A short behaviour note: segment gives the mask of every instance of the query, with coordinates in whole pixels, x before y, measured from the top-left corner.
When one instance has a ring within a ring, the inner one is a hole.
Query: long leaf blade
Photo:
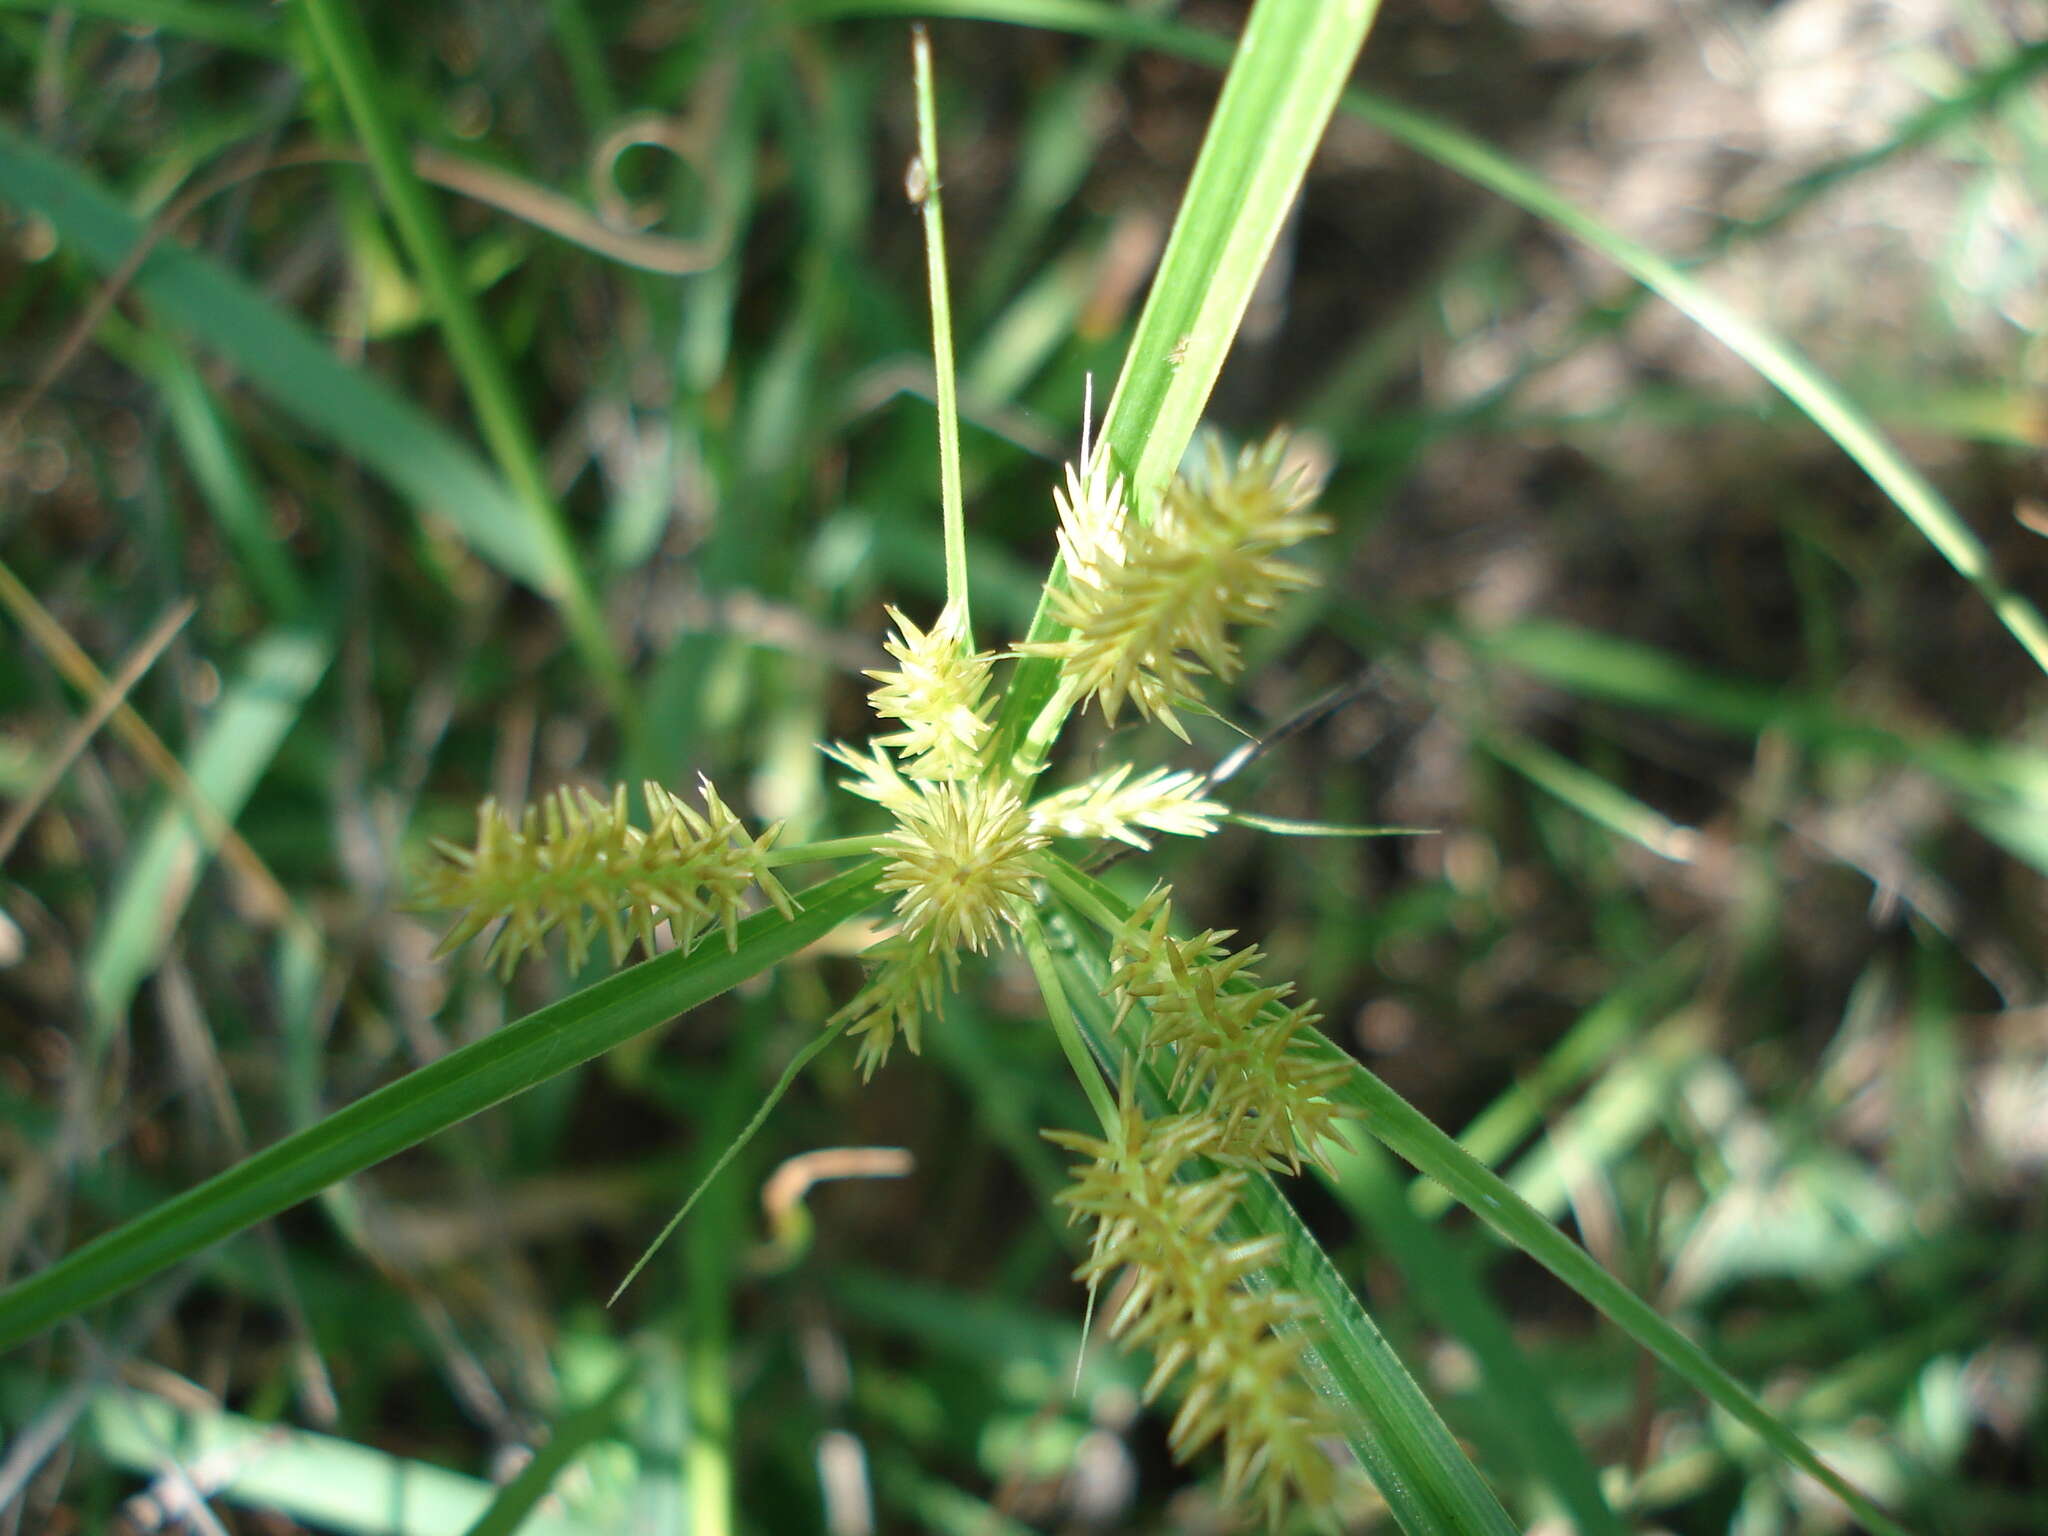
[[[550,559],[551,545],[524,505],[469,447],[369,375],[343,365],[308,328],[216,261],[166,240],[158,243],[136,273],[134,285],[164,317],[232,363],[284,411],[354,456],[416,506],[446,518],[477,554],[506,573],[558,599],[574,589],[576,576]],[[86,174],[0,122],[0,197],[47,217],[61,239],[74,245],[101,270],[116,271],[147,236],[147,228]]]
[[[808,891],[794,921],[768,910],[742,922],[738,947],[730,952],[714,940],[691,953],[661,955],[570,996],[401,1078],[65,1256],[0,1293],[0,1350],[16,1345],[65,1318],[129,1289],[161,1270],[498,1102],[560,1074],[762,972],[874,903],[881,861],[870,861]]]

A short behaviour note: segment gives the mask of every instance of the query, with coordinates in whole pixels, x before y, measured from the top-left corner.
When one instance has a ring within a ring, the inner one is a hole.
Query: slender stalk
[[[1022,932],[1023,944],[1048,1011],[1054,1032],[1100,1121],[1105,1135],[1114,1135],[1119,1116],[1102,1071],[1084,1039],[1059,978],[1058,970],[1036,912],[1029,914]]]
[[[882,846],[883,834],[874,834],[816,841],[772,849],[763,854],[760,862],[769,867],[775,867],[872,855]]]
[[[908,192],[922,210],[926,245],[938,416],[943,528],[948,606],[958,606],[964,649],[973,650],[964,526],[964,506],[959,449],[959,423],[947,269],[945,255],[931,54],[927,30],[921,25],[912,29],[919,152],[909,171]]]

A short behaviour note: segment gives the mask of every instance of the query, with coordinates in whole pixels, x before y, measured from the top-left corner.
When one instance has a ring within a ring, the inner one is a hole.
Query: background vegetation
[[[1194,923],[1243,930],[1325,1007],[1326,1026],[1916,1530],[2048,1527],[2041,1306],[2048,1268],[2048,720],[2018,592],[2048,590],[2041,395],[2048,40],[2033,8],[1800,1],[1696,10],[1599,0],[1441,1],[1388,10],[1232,354],[1210,417],[1246,437],[1292,422],[1328,472],[1322,587],[1265,636],[1232,717],[1276,738],[1229,790],[1253,814],[1439,828],[1426,839],[1298,841],[1243,828],[1161,859]],[[943,593],[922,252],[901,183],[913,140],[901,4],[368,6],[359,39],[310,8],[101,1],[2,8],[0,589],[17,643],[0,681],[3,1273],[14,1280],[261,1146],[601,975],[433,959],[438,928],[400,905],[429,836],[466,837],[478,797],[709,771],[743,812],[812,838],[865,829],[814,744],[861,733],[886,600],[928,618]],[[1131,1361],[1082,1343],[1073,1236],[1049,1206],[1063,1160],[1036,1132],[1089,1119],[1022,971],[981,971],[925,1045],[862,1087],[849,1049],[827,1053],[617,1307],[612,1286],[856,980],[843,930],[775,973],[477,1118],[0,1360],[4,1530],[505,1531],[553,1484],[529,1531],[1216,1529],[1213,1495],[1169,1463]],[[1077,439],[1083,375],[1114,378],[1242,17],[1228,5],[1121,10],[1017,1],[935,26],[978,622],[1021,635],[1052,543],[1054,469]],[[1365,1148],[1300,1208],[1518,1519],[1562,1521],[1556,1456],[1528,1427],[1555,1413],[1630,1529],[1844,1530],[1841,1508],[1430,1186]],[[1811,381],[1734,316],[1792,341],[1894,437],[1948,499],[1927,499],[1824,408],[1820,429],[1760,380]],[[834,1146],[905,1148],[911,1172],[789,1199],[788,1158]],[[419,149],[433,191],[393,204],[361,164]],[[234,825],[229,841],[176,813],[181,773]],[[1199,721],[1178,765],[1213,765],[1239,738]],[[65,654],[59,631],[127,691],[131,718]],[[1520,184],[1434,120],[1499,146],[1539,181]],[[1627,241],[1677,258],[1724,309]]]

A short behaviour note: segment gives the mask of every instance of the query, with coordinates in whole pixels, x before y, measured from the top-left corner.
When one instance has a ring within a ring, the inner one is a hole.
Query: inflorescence
[[[440,948],[446,954],[504,919],[488,955],[508,978],[519,961],[557,928],[565,935],[571,967],[582,966],[595,936],[602,934],[617,965],[635,940],[652,951],[658,926],[667,923],[676,946],[688,950],[708,927],[720,926],[732,946],[748,892],[756,889],[787,917],[795,908],[763,858],[780,828],[752,839],[707,779],[701,779],[702,814],[652,780],[643,786],[651,824],[642,830],[628,816],[625,786],[616,786],[608,801],[583,790],[558,789],[516,821],[490,798],[479,805],[477,839],[471,849],[436,840],[439,860],[418,885],[414,906],[462,912]]]
[[[1125,1271],[1109,1321],[1111,1335],[1154,1354],[1147,1398],[1182,1383],[1170,1445],[1183,1459],[1220,1440],[1227,1494],[1258,1498],[1276,1522],[1289,1497],[1325,1501],[1335,1473],[1320,1443],[1336,1426],[1300,1370],[1308,1304],[1253,1278],[1276,1257],[1278,1238],[1231,1235],[1241,1189],[1262,1170],[1295,1172],[1339,1143],[1333,1094],[1347,1067],[1310,1043],[1314,1005],[1289,1003],[1291,988],[1259,983],[1256,948],[1228,951],[1222,931],[1174,938],[1170,893],[1160,885],[1113,934],[1108,987],[1126,1054],[1116,1118],[1099,1137],[1047,1132],[1084,1159],[1060,1202],[1094,1227],[1078,1277],[1092,1286]],[[864,746],[826,749],[851,774],[844,786],[888,812],[893,826],[871,844],[886,860],[877,888],[895,898],[893,929],[870,950],[868,983],[833,1021],[859,1040],[859,1066],[871,1075],[899,1039],[917,1051],[923,1026],[955,984],[961,955],[1006,947],[1030,926],[1054,840],[1116,841],[1145,850],[1155,835],[1207,836],[1227,814],[1198,773],[1122,766],[1033,799],[1031,777],[993,759],[987,686],[999,654],[974,651],[963,608],[950,602],[927,630],[891,607],[890,668],[872,671],[871,709],[889,728]],[[1186,739],[1177,711],[1201,707],[1202,678],[1234,679],[1244,664],[1230,627],[1263,621],[1311,576],[1281,553],[1324,528],[1276,436],[1229,459],[1212,440],[1199,473],[1168,486],[1152,521],[1138,522],[1101,455],[1087,456],[1055,495],[1068,582],[1051,588],[1051,611],[1066,633],[1010,652],[1057,660],[1065,709],[1092,697],[1112,724],[1126,701]],[[738,918],[756,893],[788,917],[794,909],[766,858],[778,828],[752,838],[706,780],[701,813],[650,782],[646,829],[629,820],[623,787],[608,799],[561,789],[516,820],[485,800],[472,849],[442,843],[418,904],[461,910],[444,948],[454,948],[503,919],[489,956],[506,972],[559,928],[576,966],[602,934],[616,963],[636,941],[650,948],[662,923],[685,949],[715,926],[734,943]],[[1172,1105],[1148,1116],[1135,1089],[1139,1064],[1154,1067]]]

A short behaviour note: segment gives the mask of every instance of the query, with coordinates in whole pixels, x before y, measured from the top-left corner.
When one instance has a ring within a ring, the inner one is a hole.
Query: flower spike
[[[1207,674],[1228,682],[1242,669],[1242,658],[1229,627],[1268,621],[1282,596],[1313,584],[1308,570],[1278,558],[1280,552],[1331,526],[1307,509],[1313,495],[1284,467],[1286,439],[1277,434],[1229,462],[1214,437],[1206,441],[1203,471],[1172,483],[1153,522],[1141,525],[1127,515],[1120,482],[1110,485],[1099,463],[1080,475],[1070,468],[1066,493],[1056,497],[1061,519],[1060,548],[1068,568],[1069,585],[1052,593],[1053,616],[1070,631],[1064,639],[1021,646],[1018,653],[1056,657],[1075,691],[1093,696],[1112,724],[1126,701],[1186,739],[1175,710],[1201,705],[1200,677]]]
[[[871,706],[879,717],[901,721],[905,729],[874,739],[874,746],[891,748],[902,755],[902,772],[916,778],[947,780],[964,778],[980,771],[979,751],[990,728],[983,698],[994,656],[973,652],[959,605],[949,602],[929,631],[921,630],[894,606],[886,609],[897,632],[884,643],[888,652],[902,664],[899,670],[869,670],[866,674],[880,685],[870,692]]]
[[[764,860],[779,826],[753,839],[707,779],[700,779],[701,813],[651,781],[644,786],[652,827],[644,831],[629,820],[623,784],[606,801],[585,790],[560,789],[526,810],[517,822],[489,798],[479,807],[477,839],[471,849],[436,841],[440,861],[421,880],[413,907],[418,910],[455,909],[461,914],[439,951],[449,952],[504,919],[487,957],[506,976],[556,928],[565,935],[570,965],[580,967],[600,935],[617,965],[636,941],[652,952],[658,925],[667,922],[677,946],[688,950],[709,926],[720,926],[733,947],[748,891],[757,890],[787,918],[796,906]]]

